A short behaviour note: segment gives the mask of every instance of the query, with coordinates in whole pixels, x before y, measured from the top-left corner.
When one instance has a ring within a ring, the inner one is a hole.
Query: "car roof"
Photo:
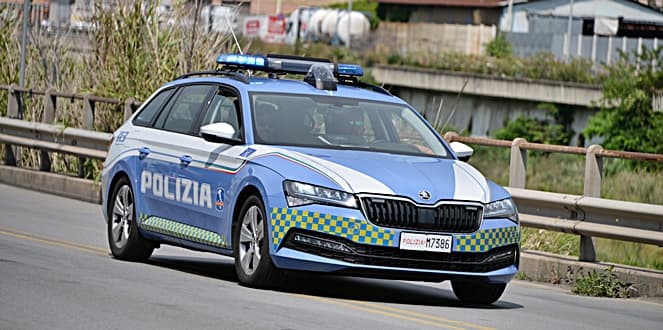
[[[365,88],[341,84],[337,84],[337,91],[330,91],[317,89],[308,83],[301,80],[280,78],[249,77],[247,83],[232,78],[211,76],[201,77],[178,79],[165,84],[162,88],[172,87],[182,85],[194,83],[215,83],[229,85],[236,88],[241,92],[244,91],[248,93],[256,92],[277,93],[317,95],[328,95],[333,96],[393,103],[408,105],[405,101],[395,96],[375,91]]]

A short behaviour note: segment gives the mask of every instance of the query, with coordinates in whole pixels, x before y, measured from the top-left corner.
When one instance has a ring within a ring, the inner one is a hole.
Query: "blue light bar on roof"
[[[223,65],[234,67],[247,70],[256,70],[268,72],[298,74],[307,74],[312,64],[318,63],[328,65],[336,77],[339,75],[346,76],[363,76],[363,69],[361,66],[352,64],[341,64],[335,65],[328,60],[304,57],[277,55],[269,55],[265,56],[259,55],[222,54],[217,57],[217,63]]]
[[[364,72],[363,73],[363,69],[360,65],[348,64],[338,64],[337,68],[337,72],[339,75],[356,76],[363,76]]]
[[[217,57],[217,63],[223,65],[236,66],[244,69],[255,70],[265,70],[267,67],[267,60],[264,56],[256,55],[225,54],[222,54]]]

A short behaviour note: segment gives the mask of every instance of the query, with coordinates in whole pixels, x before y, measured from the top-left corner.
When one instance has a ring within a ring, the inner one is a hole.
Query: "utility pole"
[[[510,32],[513,32],[513,27],[512,29],[513,23],[513,16],[512,18],[513,12],[513,0],[509,0],[508,3],[508,7],[506,25],[506,30]]]
[[[347,48],[350,49],[351,47],[351,40],[352,36],[351,33],[351,23],[352,5],[352,0],[349,0],[348,3],[348,35]]]
[[[570,4],[568,21],[567,28],[566,42],[564,43],[566,44],[565,51],[565,58],[568,59],[570,58],[570,53],[571,33],[572,29],[573,11],[574,0],[570,0]]]
[[[21,43],[20,70],[19,73],[19,84],[21,87],[25,87],[25,70],[26,54],[26,50],[28,27],[28,20],[30,4],[30,0],[24,0],[23,9],[23,21]]]

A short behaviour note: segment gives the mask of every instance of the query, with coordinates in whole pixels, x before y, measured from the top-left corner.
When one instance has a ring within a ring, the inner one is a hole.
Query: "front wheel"
[[[276,282],[279,273],[273,264],[269,252],[269,243],[267,227],[268,223],[263,203],[259,197],[252,195],[245,200],[240,212],[234,232],[233,247],[235,259],[235,266],[237,275],[240,282],[245,285],[255,287],[263,287]]]
[[[109,204],[109,220],[107,226],[107,232],[110,249],[113,256],[119,259],[133,261],[143,261],[148,259],[151,255],[155,247],[153,243],[141,237],[137,227],[133,191],[127,178],[123,177],[118,181],[113,190],[112,197]]]
[[[487,305],[496,302],[501,296],[506,288],[506,284],[490,284],[477,281],[458,281],[452,280],[451,282],[454,294],[461,302],[469,304],[483,304]]]

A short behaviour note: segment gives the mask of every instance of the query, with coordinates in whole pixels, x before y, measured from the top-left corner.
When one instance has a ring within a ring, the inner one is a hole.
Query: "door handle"
[[[192,161],[192,157],[188,155],[184,155],[180,157],[181,164],[184,166],[188,166]]]
[[[140,159],[144,159],[150,152],[150,149],[146,147],[141,147],[139,150],[139,157]]]

